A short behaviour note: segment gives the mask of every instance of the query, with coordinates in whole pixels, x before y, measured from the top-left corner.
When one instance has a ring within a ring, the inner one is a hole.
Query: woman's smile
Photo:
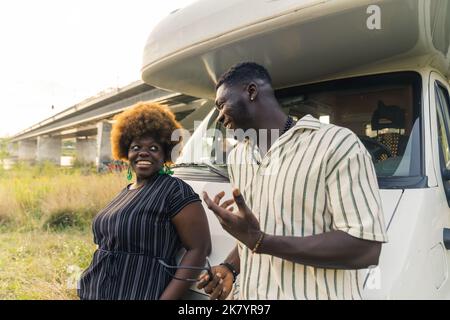
[[[136,164],[136,168],[144,169],[149,168],[153,165],[153,162],[148,160],[138,160],[134,163]]]

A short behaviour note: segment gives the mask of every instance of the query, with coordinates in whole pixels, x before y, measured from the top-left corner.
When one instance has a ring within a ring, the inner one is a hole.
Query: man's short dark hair
[[[220,77],[216,85],[216,90],[224,83],[230,86],[240,83],[247,83],[252,81],[258,79],[262,80],[272,85],[272,80],[266,68],[256,63],[252,62],[243,62],[234,65],[225,73]]]

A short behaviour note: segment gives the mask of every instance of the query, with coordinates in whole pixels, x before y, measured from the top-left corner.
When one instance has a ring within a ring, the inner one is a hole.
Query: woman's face
[[[133,170],[136,174],[138,180],[144,180],[149,178],[160,170],[164,162],[164,150],[161,144],[151,137],[143,137],[137,138],[132,140],[128,153],[128,159],[131,166]]]

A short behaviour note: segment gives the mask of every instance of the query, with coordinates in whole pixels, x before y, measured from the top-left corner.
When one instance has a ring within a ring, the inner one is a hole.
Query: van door
[[[438,177],[438,184],[442,202],[437,208],[441,209],[437,213],[433,218],[434,231],[442,237],[440,241],[430,249],[430,254],[429,256],[432,267],[432,277],[437,290],[440,291],[439,298],[449,298],[450,285],[448,280],[450,264],[450,242],[444,238],[450,238],[450,140],[450,98],[449,94],[450,90],[447,80],[435,72],[432,71],[430,81],[430,100],[431,106],[435,106],[437,118],[437,128],[438,151],[436,154],[435,165],[439,168],[441,173]]]

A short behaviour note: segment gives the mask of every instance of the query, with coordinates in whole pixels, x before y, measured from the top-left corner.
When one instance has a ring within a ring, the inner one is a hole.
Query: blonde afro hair
[[[176,121],[175,116],[171,110],[166,106],[155,103],[140,102],[129,109],[115,116],[115,122],[112,127],[111,136],[112,155],[114,159],[128,161],[128,151],[131,143],[134,139],[149,136],[156,140],[164,148],[165,162],[172,163],[171,154],[174,147],[181,142],[181,138],[177,141],[171,141],[171,137],[174,130],[182,128],[180,124]]]

